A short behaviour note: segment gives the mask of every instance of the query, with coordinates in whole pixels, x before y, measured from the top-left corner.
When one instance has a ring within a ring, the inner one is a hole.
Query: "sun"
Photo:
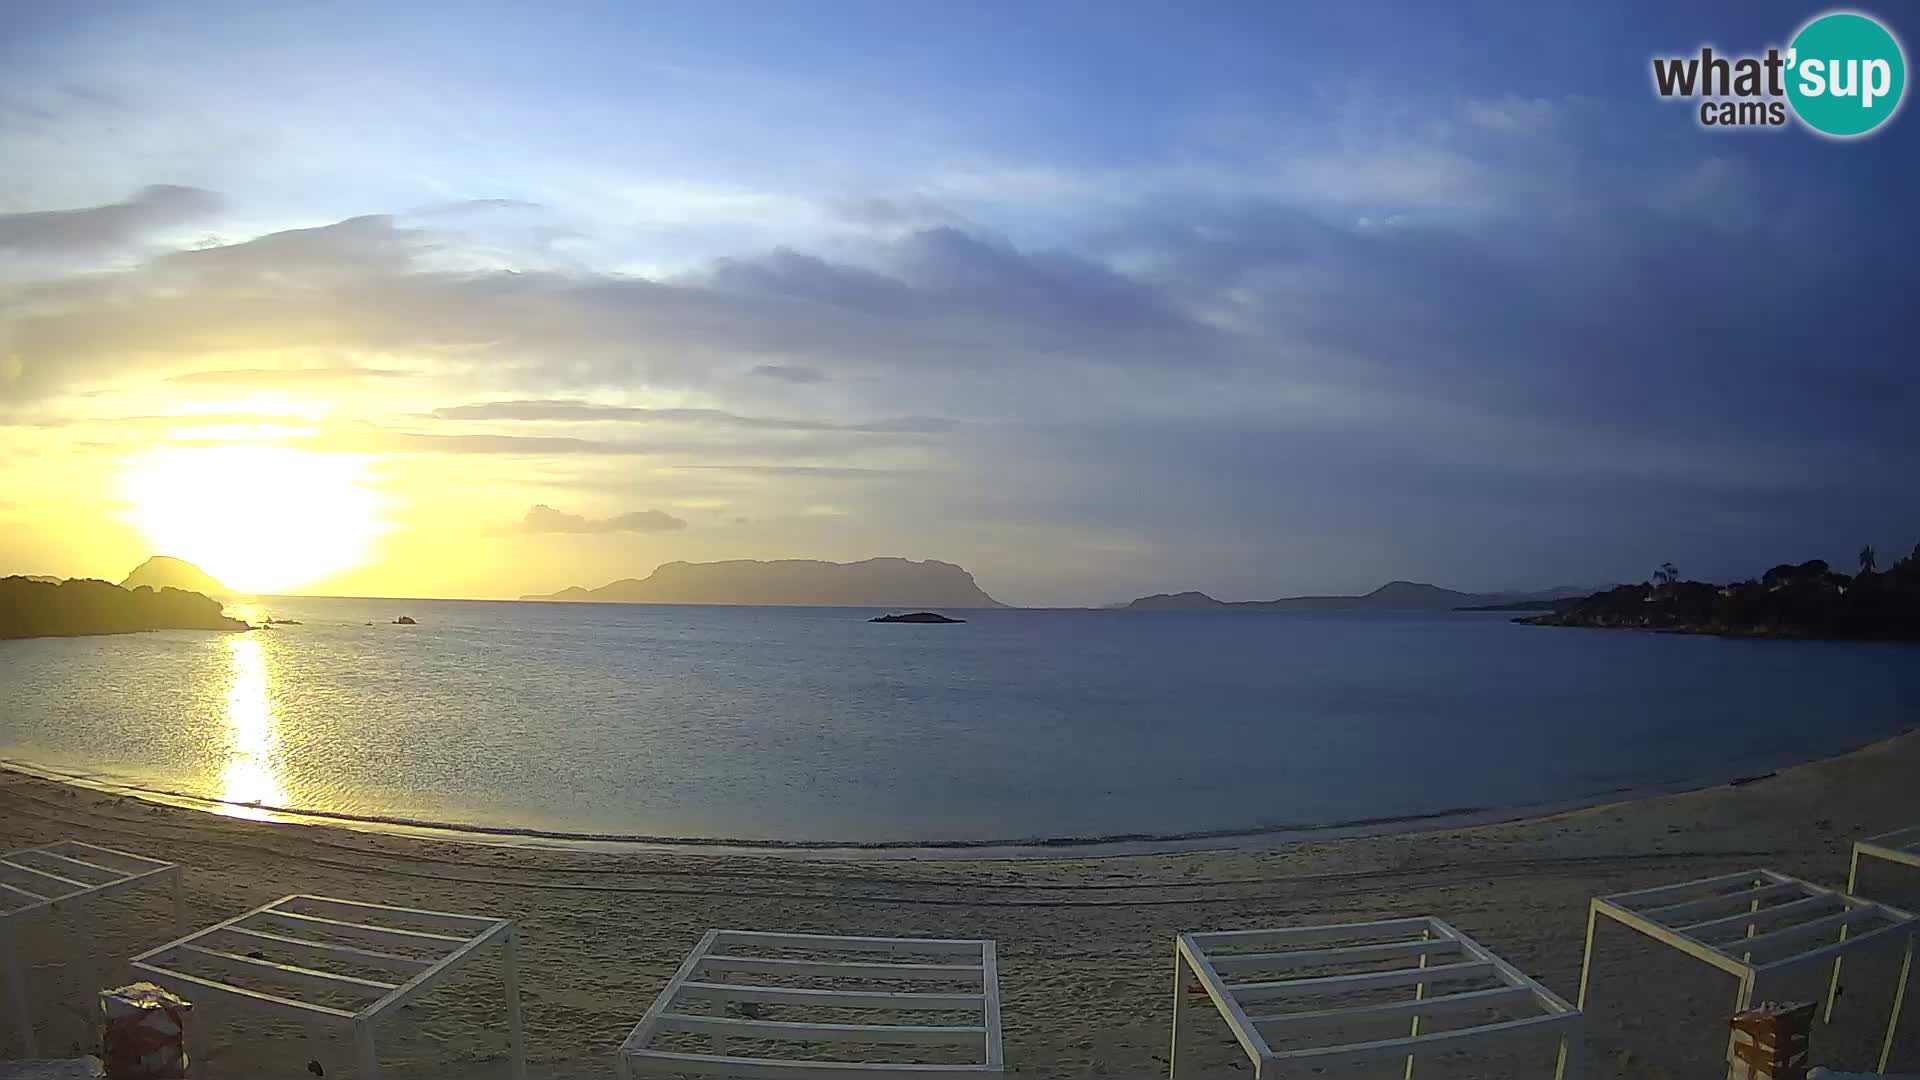
[[[129,509],[125,517],[141,531],[154,553],[174,556],[195,564],[241,594],[284,593],[364,563],[377,537],[389,527],[381,515],[383,499],[367,482],[367,457],[255,445],[156,448],[128,461],[121,474],[121,493]]]

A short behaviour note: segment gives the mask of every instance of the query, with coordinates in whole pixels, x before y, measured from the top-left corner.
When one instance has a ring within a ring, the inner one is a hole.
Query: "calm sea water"
[[[1505,616],[1054,611],[980,611],[958,626],[871,625],[867,611],[285,598],[237,608],[303,623],[235,635],[188,632],[0,642],[0,758],[235,803],[380,817],[583,833],[783,841],[984,841],[1273,829],[1574,800],[1629,788],[1730,778],[1891,735],[1920,717],[1920,652],[1903,646],[1762,642],[1515,626]]]

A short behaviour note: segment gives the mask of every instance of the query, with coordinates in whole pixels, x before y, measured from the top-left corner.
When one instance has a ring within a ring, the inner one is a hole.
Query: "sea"
[[[958,625],[873,624],[871,610],[270,597],[230,608],[272,627],[239,634],[186,631],[0,642],[0,763],[247,817],[307,814],[368,827],[456,826],[486,839],[925,850],[1213,843],[1504,816],[1645,792],[1744,779],[1894,735],[1920,719],[1920,652],[1905,645],[1751,640],[1516,625],[1501,613],[974,610]]]

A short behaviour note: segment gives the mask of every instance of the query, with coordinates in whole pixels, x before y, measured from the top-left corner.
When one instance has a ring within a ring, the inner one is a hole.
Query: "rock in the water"
[[[397,618],[392,622],[396,625],[417,625],[416,620],[409,616],[404,615]]]
[[[936,613],[923,611],[911,613],[880,616],[869,620],[874,623],[906,623],[943,624],[962,623],[966,620],[950,618]]]

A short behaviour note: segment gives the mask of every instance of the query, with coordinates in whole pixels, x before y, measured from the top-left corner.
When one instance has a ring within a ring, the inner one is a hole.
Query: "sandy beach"
[[[508,915],[519,921],[532,1074],[540,1077],[611,1077],[617,1044],[708,926],[997,939],[1009,1072],[1035,1076],[1165,1076],[1170,999],[1171,937],[1177,931],[1296,925],[1423,913],[1440,914],[1570,1000],[1577,990],[1588,897],[1764,865],[1826,885],[1844,886],[1851,840],[1920,821],[1920,731],[1759,780],[1497,825],[1270,847],[1094,858],[881,860],[665,851],[617,853],[501,847],[234,819],[85,790],[16,774],[0,774],[0,845],[10,849],[74,836],[186,863],[189,925],[202,926],[289,893],[308,892],[435,909]],[[1719,1075],[1733,980],[1622,929],[1604,929],[1590,1012],[1587,1076],[1651,1078]],[[170,903],[159,893],[107,900],[80,915],[45,920],[25,949],[47,1049],[85,1047],[90,990],[125,980],[124,958],[172,938]],[[483,962],[410,1008],[380,1038],[389,1077],[504,1077],[507,1073],[495,970]],[[214,1016],[213,1077],[305,1078],[310,1058],[335,1076],[350,1073],[350,1047],[259,1016],[223,1010]],[[1815,1034],[1819,1059],[1870,1068],[1890,1002],[1897,957],[1849,963],[1842,1014]],[[1495,1059],[1423,1061],[1420,1076],[1550,1076],[1553,1051],[1545,1045]],[[1222,1024],[1207,1013],[1181,1059],[1183,1077],[1245,1072]],[[1920,903],[1920,875],[1875,865],[1860,891],[1891,903]],[[1920,1020],[1909,1018],[1895,1047],[1894,1066],[1920,1067]]]

